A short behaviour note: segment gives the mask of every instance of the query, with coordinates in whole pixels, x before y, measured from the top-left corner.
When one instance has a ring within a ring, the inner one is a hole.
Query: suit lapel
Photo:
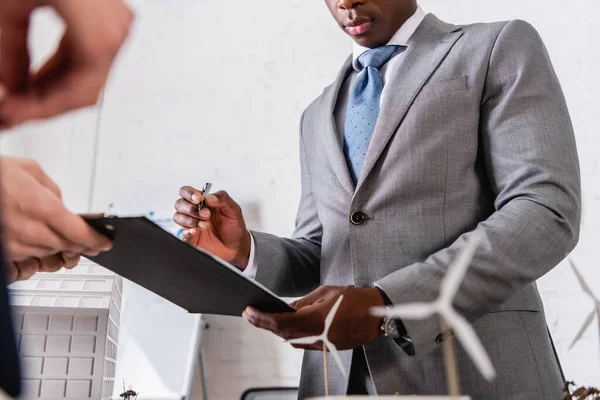
[[[320,115],[318,120],[322,125],[323,132],[319,136],[322,138],[325,149],[332,167],[340,183],[349,194],[353,195],[355,191],[355,185],[352,179],[343,153],[342,140],[336,125],[334,114],[336,104],[339,92],[343,84],[351,69],[352,55],[346,59],[346,60],[335,81],[332,85],[325,89],[321,100]]]
[[[401,64],[386,85],[386,95],[376,124],[356,190],[360,188],[381,155],[387,144],[397,129],[414,100],[430,76],[436,69],[462,34],[458,27],[444,23],[431,14],[429,14],[408,42],[408,48],[402,56]]]

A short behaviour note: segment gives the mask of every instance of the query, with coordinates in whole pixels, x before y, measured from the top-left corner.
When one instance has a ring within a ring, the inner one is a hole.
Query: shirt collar
[[[418,6],[416,11],[398,30],[386,45],[398,45],[407,46],[408,41],[415,32],[426,16],[426,15],[422,8]],[[353,41],[353,63],[356,63],[358,58],[361,54],[370,49],[360,45]]]

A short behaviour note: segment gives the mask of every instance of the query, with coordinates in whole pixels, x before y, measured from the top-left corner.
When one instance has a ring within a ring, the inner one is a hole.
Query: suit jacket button
[[[360,225],[364,223],[364,221],[368,219],[367,215],[362,212],[358,211],[353,213],[352,213],[350,217],[350,220],[353,225]]]

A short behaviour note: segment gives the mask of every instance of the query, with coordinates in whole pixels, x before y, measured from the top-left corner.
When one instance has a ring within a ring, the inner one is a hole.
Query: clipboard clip
[[[104,219],[117,218],[117,216],[111,213],[112,208],[113,210],[114,204],[110,203],[106,212],[102,213],[87,213],[79,214],[82,218],[87,219]]]

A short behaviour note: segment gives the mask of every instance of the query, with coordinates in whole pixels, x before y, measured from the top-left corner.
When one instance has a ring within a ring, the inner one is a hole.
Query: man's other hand
[[[273,314],[261,312],[254,308],[248,306],[242,316],[256,327],[271,331],[286,340],[322,334],[325,318],[340,295],[345,295],[330,328],[328,338],[340,350],[353,349],[368,343],[383,333],[380,331],[381,318],[370,315],[368,310],[373,307],[384,306],[384,301],[378,289],[374,288],[339,287],[322,286],[291,305],[298,311],[294,313]],[[310,350],[322,350],[322,341],[312,345],[293,345],[294,347]]]

